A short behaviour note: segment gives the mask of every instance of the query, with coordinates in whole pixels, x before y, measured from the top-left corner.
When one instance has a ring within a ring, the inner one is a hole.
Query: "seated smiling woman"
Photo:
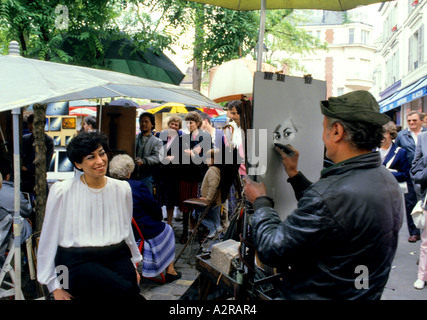
[[[99,133],[95,132],[90,133],[84,132],[73,138],[67,148],[68,158],[82,174],[70,179],[55,183],[49,192],[38,252],[38,281],[46,285],[56,300],[83,299],[141,299],[139,284],[139,276],[136,271],[135,266],[142,258],[135,241],[131,225],[132,217],[132,195],[130,187],[126,182],[106,177],[108,163],[106,139]]]

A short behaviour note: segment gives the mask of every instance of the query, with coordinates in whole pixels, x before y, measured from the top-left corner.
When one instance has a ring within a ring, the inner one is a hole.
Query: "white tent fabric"
[[[111,71],[101,70],[24,58],[17,55],[0,56],[0,69],[2,76],[0,80],[0,112],[25,106],[36,103],[43,103],[81,99],[115,97],[123,97],[142,98],[177,102],[194,105],[217,107],[220,106],[197,91],[174,85]]]

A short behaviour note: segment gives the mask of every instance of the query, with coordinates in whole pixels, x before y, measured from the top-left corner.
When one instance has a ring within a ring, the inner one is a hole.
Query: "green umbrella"
[[[135,42],[124,37],[118,38],[111,36],[101,41],[104,47],[105,53],[102,53],[103,57],[103,61],[100,68],[127,74],[143,78],[171,84],[179,85],[185,76],[175,64],[164,54],[160,51],[150,47],[144,50],[140,50]],[[76,45],[82,45],[83,41],[71,36],[65,36],[65,40],[61,45],[61,49],[71,55],[75,54]]]
[[[143,51],[138,49],[129,39],[119,39],[110,43],[106,52],[104,61],[107,68],[113,71],[120,72],[153,80],[179,85],[185,76],[180,70],[166,55],[161,52],[156,52],[152,47],[148,48]]]

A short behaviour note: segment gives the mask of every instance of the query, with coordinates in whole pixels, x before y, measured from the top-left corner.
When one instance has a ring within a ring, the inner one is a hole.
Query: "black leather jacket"
[[[251,218],[255,246],[261,261],[270,266],[279,268],[283,275],[283,294],[285,299],[380,299],[389,274],[397,246],[398,234],[403,218],[403,200],[398,184],[392,174],[383,166],[378,151],[350,159],[324,170],[318,182],[311,184],[301,173],[290,179],[297,196],[301,196],[297,208],[282,222],[277,213],[273,208],[273,203],[268,197],[259,197],[254,204],[254,213]],[[300,187],[307,189],[301,193]]]

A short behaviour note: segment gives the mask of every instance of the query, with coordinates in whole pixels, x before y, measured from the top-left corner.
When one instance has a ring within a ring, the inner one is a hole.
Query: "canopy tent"
[[[253,87],[253,78],[257,65],[257,61],[245,59],[241,59],[237,59],[226,62],[221,65],[210,70],[209,98],[217,102],[220,102],[240,99],[242,94],[248,98],[252,97]],[[274,72],[278,71],[277,68],[266,63],[262,63],[261,71],[266,72]]]
[[[2,73],[0,80],[0,112],[26,106],[31,104],[97,98],[127,97],[176,102],[192,105],[216,107],[220,106],[197,91],[174,85],[111,71],[101,70],[24,58],[17,55],[0,56],[0,69]]]

